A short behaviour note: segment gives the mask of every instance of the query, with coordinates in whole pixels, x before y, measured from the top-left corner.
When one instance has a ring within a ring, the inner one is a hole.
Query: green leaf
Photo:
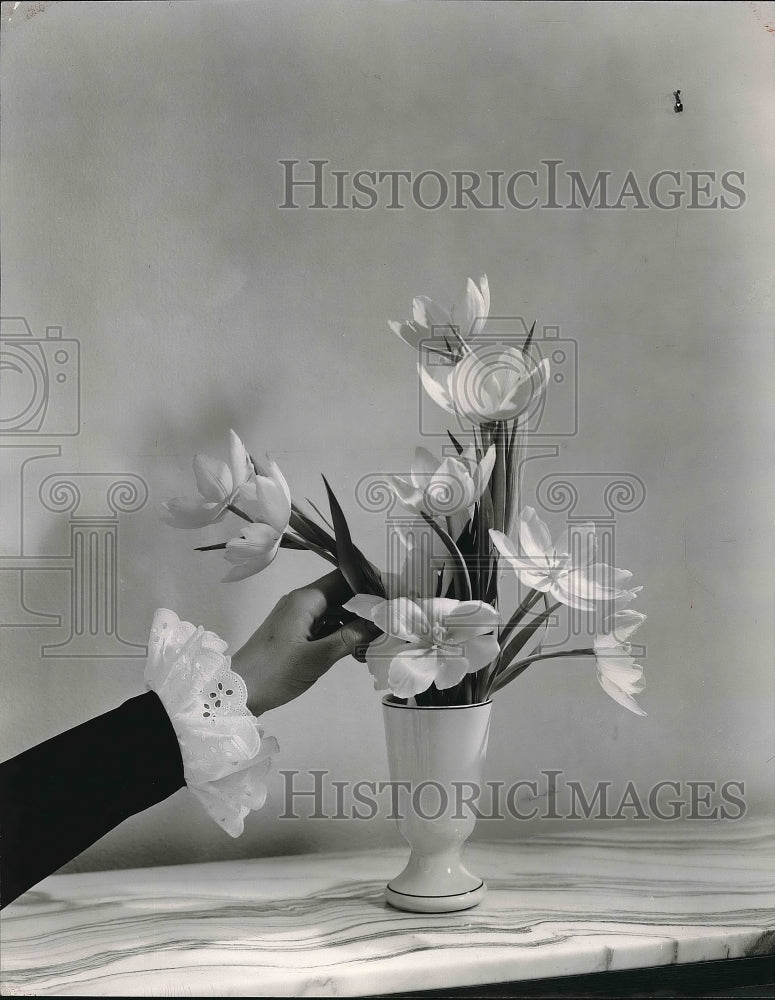
[[[506,495],[506,522],[504,530],[507,534],[511,535],[518,513],[520,502],[520,463],[522,456],[522,440],[518,436],[519,418],[514,419],[507,450],[506,465],[507,488]]]
[[[423,518],[436,533],[452,557],[455,570],[456,587],[460,600],[472,600],[472,595],[471,583],[465,561],[451,536],[443,529],[424,511],[420,511]]]
[[[250,523],[254,523],[250,516],[235,505],[231,503],[227,504],[227,509],[242,519]]]
[[[308,498],[306,498],[306,501],[309,505],[320,518],[324,525],[331,528],[333,531],[333,526],[314,503]]]
[[[286,534],[282,536],[279,547],[297,550],[307,550],[309,543],[300,538]]]
[[[476,554],[476,542],[472,518],[463,529],[458,538],[454,539],[461,553],[467,561]],[[448,528],[451,520],[447,518]],[[449,531],[450,536],[453,537],[451,531]]]
[[[327,492],[336,539],[336,553],[337,563],[343,575],[355,594],[364,593],[385,597],[386,593],[381,582],[366,558],[354,545],[345,516],[325,476],[322,476]]]
[[[536,325],[536,321],[534,320],[522,349],[523,354],[527,354],[531,345]]]
[[[280,541],[280,547],[297,550],[305,550],[313,552],[336,567],[337,563],[335,557],[327,550],[311,541],[300,537],[296,537],[285,534]]]
[[[505,639],[511,631],[520,624],[524,616],[535,604],[543,596],[541,591],[531,588],[508,622],[500,631],[499,639]]]
[[[329,550],[333,553],[336,549],[335,539],[320,527],[293,503],[289,523],[291,528],[303,538]]]
[[[505,531],[506,513],[506,456],[505,452],[506,444],[505,424],[497,423],[493,437],[496,450],[496,458],[490,482],[494,513],[494,522],[493,527],[501,531]]]
[[[479,590],[479,597],[493,604],[493,597],[497,599],[497,563],[492,553],[492,546],[489,534],[489,529],[494,526],[494,513],[491,495],[488,487],[481,496],[479,507],[478,530],[478,548],[480,583]]]
[[[448,429],[447,433],[452,443],[456,449],[458,454],[462,454],[464,450],[463,446],[460,443],[453,435]]]
[[[535,633],[560,606],[560,601],[542,611],[532,622],[520,629],[503,650],[501,658],[502,662],[510,663]]]

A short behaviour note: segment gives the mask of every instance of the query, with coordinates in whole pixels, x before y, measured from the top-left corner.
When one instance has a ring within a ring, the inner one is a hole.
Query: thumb
[[[351,655],[360,662],[365,662],[365,655],[368,645],[382,632],[373,623],[356,618],[328,636],[322,638],[315,641],[315,645],[332,664],[345,656]]]

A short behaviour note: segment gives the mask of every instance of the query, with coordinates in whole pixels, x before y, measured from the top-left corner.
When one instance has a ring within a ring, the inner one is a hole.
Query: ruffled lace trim
[[[214,633],[180,620],[172,610],[157,609],[150,632],[145,676],[146,686],[157,694],[169,715],[181,749],[186,783],[213,819],[234,838],[242,834],[247,813],[263,806],[268,792],[264,780],[271,767],[272,757],[279,749],[275,738],[264,735],[256,719],[246,706],[247,690],[241,677],[231,669],[231,658],[225,654],[228,645]]]

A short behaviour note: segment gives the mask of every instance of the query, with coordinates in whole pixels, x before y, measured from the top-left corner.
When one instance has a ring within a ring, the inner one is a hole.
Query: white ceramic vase
[[[450,912],[478,905],[487,893],[485,883],[464,866],[461,855],[464,844],[474,829],[476,818],[473,808],[466,801],[472,799],[471,786],[481,787],[489,730],[491,703],[446,707],[425,707],[405,705],[388,696],[382,702],[391,782],[408,782],[397,799],[401,816],[398,820],[399,829],[412,848],[407,867],[386,887],[386,900],[396,908],[415,912]]]

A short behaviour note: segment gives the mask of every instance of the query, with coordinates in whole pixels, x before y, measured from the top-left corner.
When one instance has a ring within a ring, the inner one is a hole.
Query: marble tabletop
[[[5,909],[2,920],[0,966],[3,995],[193,996],[347,996],[463,986],[775,953],[775,824],[751,820],[723,823],[703,822],[567,832],[510,842],[469,844],[468,863],[486,879],[490,892],[478,908],[455,914],[423,915],[392,910],[383,900],[384,883],[404,865],[408,847],[353,854],[322,854],[49,877]]]

